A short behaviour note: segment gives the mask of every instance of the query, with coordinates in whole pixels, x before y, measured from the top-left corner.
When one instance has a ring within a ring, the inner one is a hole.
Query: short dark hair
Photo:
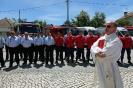
[[[117,27],[117,23],[115,22],[110,22],[105,25],[114,25],[112,26]]]

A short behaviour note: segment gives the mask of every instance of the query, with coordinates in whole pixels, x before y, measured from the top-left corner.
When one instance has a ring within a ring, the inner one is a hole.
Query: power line
[[[105,3],[93,2],[95,3],[87,2],[75,1],[71,1],[74,3],[82,4],[93,5],[106,6],[129,6],[126,4],[122,4],[110,3]]]
[[[58,5],[63,3],[65,2],[57,2],[59,3],[55,3],[50,5],[42,5],[34,7],[28,8],[15,9],[17,10],[13,9],[15,10],[6,10],[0,11],[0,13],[15,12],[18,12],[20,10],[21,11],[32,10],[44,7],[53,6]]]

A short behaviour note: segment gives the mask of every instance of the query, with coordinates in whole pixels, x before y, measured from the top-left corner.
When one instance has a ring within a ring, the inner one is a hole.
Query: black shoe
[[[64,64],[64,61],[61,61],[61,64]]]
[[[32,64],[32,62],[28,63],[31,64]]]
[[[76,62],[77,64],[78,60],[76,57]]]
[[[1,66],[2,68],[7,66],[4,65]]]
[[[120,61],[117,61],[117,64],[120,65],[121,65]]]
[[[13,67],[14,66],[10,65],[9,68]]]
[[[38,62],[34,62],[35,66],[37,63]]]
[[[51,64],[52,65],[54,65],[52,61]]]
[[[132,62],[130,61],[127,62],[130,64],[132,64]]]
[[[74,60],[70,61],[73,63],[74,63]]]
[[[122,66],[123,65],[123,61],[121,61]]]
[[[21,65],[19,64],[18,62],[17,67]]]
[[[26,65],[27,63],[28,62],[24,62],[23,65]]]
[[[58,63],[57,59],[55,63]]]

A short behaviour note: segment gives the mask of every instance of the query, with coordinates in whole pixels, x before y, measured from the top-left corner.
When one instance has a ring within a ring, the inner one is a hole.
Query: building
[[[128,20],[131,24],[133,27],[133,12],[129,12],[128,14],[128,12],[124,12],[124,16],[123,16],[117,20],[124,19]]]
[[[3,19],[1,19],[0,22],[0,33],[1,31],[2,35],[6,35],[4,34],[9,31],[13,28],[15,23],[9,19],[5,18]]]

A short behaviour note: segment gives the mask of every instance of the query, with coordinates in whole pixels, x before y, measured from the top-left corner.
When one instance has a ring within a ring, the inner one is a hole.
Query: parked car
[[[76,30],[75,30],[77,33],[78,34],[81,30],[85,36],[89,33],[87,32],[91,32],[95,35],[99,34],[98,33],[95,27],[76,27]]]
[[[127,32],[128,34],[128,30],[126,28],[122,27],[117,27],[117,34],[118,36],[122,36],[126,34]],[[98,34],[99,32],[102,36],[105,32],[105,27],[99,27],[95,29],[98,31]]]
[[[128,31],[131,37],[132,37],[132,42],[133,40],[133,26],[129,26],[125,27]]]

